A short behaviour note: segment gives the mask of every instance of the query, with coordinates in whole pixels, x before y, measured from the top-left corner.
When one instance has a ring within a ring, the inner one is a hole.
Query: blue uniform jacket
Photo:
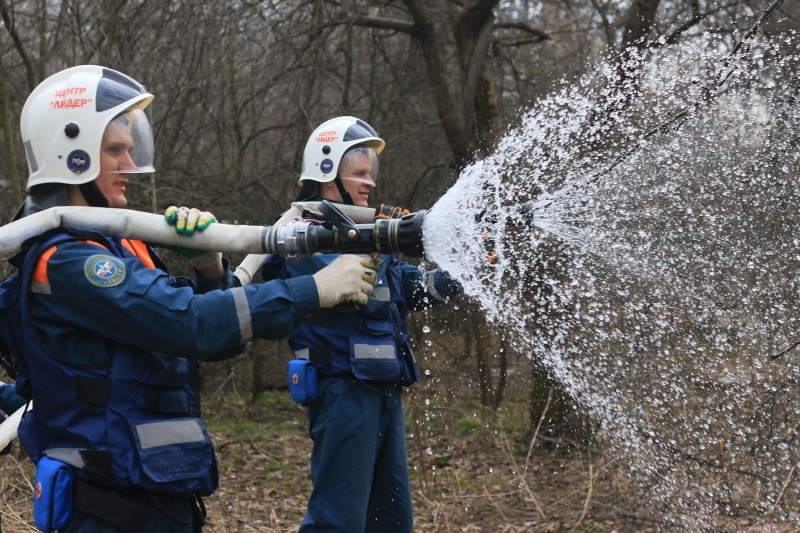
[[[322,375],[339,375],[351,373],[360,379],[395,382],[407,385],[419,380],[419,374],[410,345],[406,319],[409,311],[423,310],[461,292],[461,286],[440,269],[423,273],[418,267],[400,261],[392,255],[382,255],[375,288],[366,306],[342,306],[332,309],[321,309],[308,320],[300,324],[288,341],[296,356],[313,361]],[[300,276],[316,273],[337,258],[338,254],[318,254],[293,263],[273,254],[266,261],[261,275],[265,279],[295,279]]]
[[[24,349],[17,383],[20,393],[34,399],[34,409],[25,414],[19,428],[20,439],[34,462],[44,454],[76,466],[82,474],[113,485],[168,492],[209,494],[217,487],[217,471],[213,448],[200,418],[200,405],[189,379],[193,359],[212,360],[235,356],[251,338],[283,338],[291,332],[295,322],[318,306],[316,287],[311,277],[251,287],[235,287],[235,279],[227,268],[222,279],[199,282],[170,276],[154,251],[141,242],[107,237],[89,231],[76,234],[56,234],[29,250],[22,261],[21,278],[31,290],[21,297],[19,308],[29,320],[23,320]]]

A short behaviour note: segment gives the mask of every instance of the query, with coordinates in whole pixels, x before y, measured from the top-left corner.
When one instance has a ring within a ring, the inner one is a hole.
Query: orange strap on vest
[[[155,268],[154,262],[150,255],[147,245],[143,241],[124,239],[121,242],[124,247],[141,260],[146,267],[151,269]],[[58,245],[53,245],[42,253],[37,263],[37,265],[32,277],[32,282],[49,283],[49,279],[47,273],[47,265],[50,258],[56,251]],[[83,241],[75,241],[95,245],[106,250],[108,249],[101,244],[93,241],[85,240]]]
[[[137,240],[124,239],[121,241],[124,246],[142,261],[147,268],[154,269],[155,265],[150,255],[148,247],[144,242]]]

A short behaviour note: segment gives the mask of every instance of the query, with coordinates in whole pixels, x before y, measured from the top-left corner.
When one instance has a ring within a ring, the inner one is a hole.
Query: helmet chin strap
[[[84,198],[91,207],[110,207],[107,199],[99,189],[94,180],[90,182],[81,184],[80,183],[79,188]]]
[[[334,181],[336,185],[343,202],[348,205],[355,205],[350,194],[346,191],[344,187],[341,179],[337,176]]]

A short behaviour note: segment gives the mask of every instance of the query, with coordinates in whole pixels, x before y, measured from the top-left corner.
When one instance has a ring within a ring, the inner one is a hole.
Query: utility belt
[[[74,489],[74,504],[76,508],[88,514],[121,528],[134,529],[142,527],[155,513],[159,513],[176,523],[182,525],[196,524],[200,527],[205,525],[207,515],[203,499],[195,493],[186,495],[145,491],[138,491],[130,494],[113,492],[85,481],[78,479]],[[164,499],[185,498],[188,504],[188,510],[184,512],[171,510],[164,505]]]
[[[294,350],[296,360],[306,360],[316,365],[320,375],[333,376],[351,374],[361,380],[398,382],[406,386],[419,380],[415,371],[416,363],[409,348],[397,344],[393,338],[368,339],[351,335],[349,345],[336,350],[326,347],[312,347]]]
[[[93,483],[76,476],[72,467],[60,461],[43,456],[37,465],[37,470],[34,486],[34,520],[38,529],[46,533],[63,528],[70,522],[76,509],[126,530],[135,530],[141,528],[155,513],[159,512],[172,521],[182,525],[198,524],[201,528],[205,523],[206,511],[202,498],[196,494],[163,493],[141,490],[124,490]],[[187,498],[188,511],[182,514],[171,511],[161,501],[172,498]]]
[[[330,371],[337,367],[332,364],[332,352],[329,348],[318,347],[299,350],[295,352],[296,359],[289,361],[287,368],[289,388],[293,400],[305,406],[317,399],[319,380],[339,377],[352,376],[376,392],[384,394],[386,387],[397,384],[408,385],[417,379],[410,380],[405,369],[408,367],[398,360],[394,345],[385,344],[381,345],[355,344],[351,348],[349,366],[344,370]]]
[[[290,341],[296,360],[304,360],[312,363],[316,370],[304,368],[308,363],[293,363],[300,372],[289,372],[290,388],[303,385],[303,376],[310,375],[315,371],[321,376],[352,375],[359,380],[367,382],[384,381],[408,386],[420,380],[419,370],[411,348],[401,315],[396,307],[387,300],[379,312],[365,315],[322,310],[300,326]],[[312,383],[310,376],[305,383]]]

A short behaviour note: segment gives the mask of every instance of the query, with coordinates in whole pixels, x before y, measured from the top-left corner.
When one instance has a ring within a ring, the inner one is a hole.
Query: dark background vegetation
[[[90,63],[118,69],[141,81],[156,98],[148,110],[156,137],[156,174],[129,185],[131,208],[157,213],[173,203],[211,210],[221,222],[264,225],[276,219],[294,197],[305,140],[317,124],[342,113],[358,116],[375,126],[387,143],[374,200],[415,210],[429,207],[456,181],[462,167],[491,153],[496,141],[561,80],[577,79],[601,56],[620,66],[631,53],[691,40],[706,30],[722,34],[731,46],[765,9],[763,2],[690,0],[357,0],[173,1],[139,0],[0,0],[0,127],[3,143],[0,159],[0,212],[7,221],[23,199],[27,174],[18,121],[26,96],[41,80],[63,68]],[[518,353],[470,301],[412,317],[418,359],[429,375],[407,395],[409,451],[421,531],[524,531],[579,527],[611,530],[630,518],[621,531],[650,528],[645,517],[625,517],[625,481],[604,475],[603,465],[617,461],[592,448],[591,422],[572,413],[571,402],[530,354]],[[304,417],[285,397],[284,365],[289,355],[285,342],[256,342],[236,361],[205,365],[207,410],[226,474],[217,504],[228,522],[214,522],[216,530],[292,531],[301,516],[308,487],[306,460],[310,443],[303,433]],[[764,31],[772,37],[799,27],[800,9],[795,1],[785,3]],[[25,463],[5,465],[11,486],[24,487]],[[620,69],[619,87],[635,85],[637,71]],[[179,272],[186,265],[166,254]]]

